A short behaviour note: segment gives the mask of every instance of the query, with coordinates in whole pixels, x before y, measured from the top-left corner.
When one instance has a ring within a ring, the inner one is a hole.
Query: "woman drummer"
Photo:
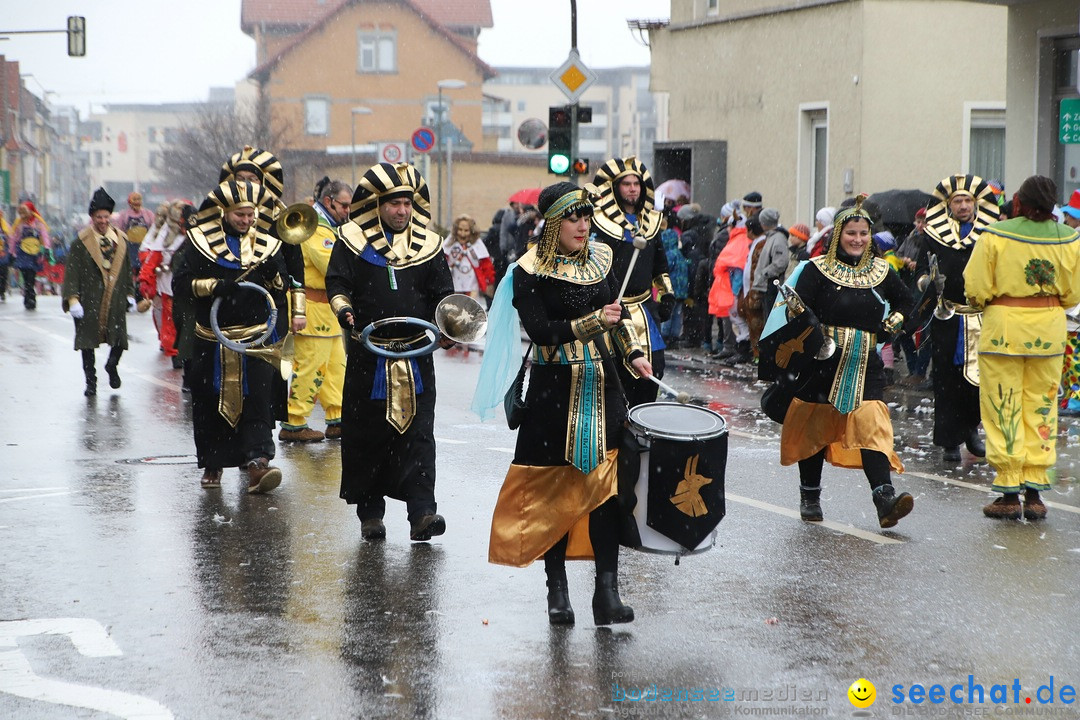
[[[853,207],[840,211],[835,217],[831,241],[825,254],[799,266],[788,281],[821,322],[824,333],[836,342],[836,350],[828,359],[812,362],[799,381],[806,380],[785,414],[781,438],[781,465],[798,463],[800,476],[800,513],[803,521],[823,520],[820,498],[821,472],[825,460],[838,467],[862,468],[870,485],[881,528],[892,527],[913,509],[913,498],[907,493],[895,494],[890,471],[903,472],[903,466],[893,448],[893,430],[887,406],[882,400],[886,377],[877,348],[879,342],[888,341],[904,320],[897,308],[910,308],[913,296],[887,261],[874,255],[869,214],[862,208],[862,195]]]
[[[593,209],[587,193],[568,181],[544,188],[538,202],[546,224],[538,243],[520,258],[510,280],[498,289],[504,303],[511,298],[527,334],[534,344],[524,420],[518,435],[514,460],[502,486],[493,517],[488,561],[522,568],[543,556],[547,577],[549,622],[570,625],[575,619],[568,595],[565,560],[595,558],[596,582],[592,605],[596,625],[631,622],[634,610],[621,602],[617,584],[619,536],[616,460],[619,434],[626,416],[626,404],[617,382],[611,348],[637,377],[653,373],[631,328],[628,314],[618,301],[616,278],[611,274],[611,249],[589,240]]]

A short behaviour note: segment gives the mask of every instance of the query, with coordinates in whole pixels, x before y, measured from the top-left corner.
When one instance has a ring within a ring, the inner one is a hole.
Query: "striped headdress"
[[[219,175],[219,183],[234,179],[238,171],[246,170],[254,173],[260,178],[260,182],[278,199],[282,197],[284,182],[284,172],[281,164],[275,155],[268,151],[246,145],[242,150],[231,156],[224,164]]]
[[[392,253],[384,232],[379,213],[379,203],[393,197],[409,197],[412,202],[412,213],[407,231],[409,235],[409,246],[404,258],[394,258],[393,265],[399,268],[425,261],[434,252],[441,252],[441,238],[427,227],[430,221],[430,194],[425,180],[415,167],[407,163],[379,163],[367,169],[355,190],[350,208],[349,219],[340,229],[343,239],[349,247],[359,254],[368,245],[386,258]]]
[[[256,220],[249,233],[255,232],[254,242],[256,257],[262,257],[275,251],[281,242],[272,234],[272,218],[278,199],[262,185],[240,181],[224,181],[208,194],[192,221],[189,237],[202,254],[211,259],[231,255],[226,244],[223,223],[225,213],[238,208],[253,208],[256,212]]]
[[[627,230],[634,234],[639,234],[649,239],[656,235],[660,230],[662,215],[655,210],[655,192],[652,179],[646,167],[634,155],[626,158],[614,158],[605,163],[597,172],[592,182],[599,197],[595,204],[594,224],[609,236],[621,238]],[[637,175],[640,179],[642,187],[642,208],[638,215],[638,224],[637,229],[628,221],[619,205],[616,187],[619,179],[628,175]]]
[[[932,192],[936,202],[928,208],[926,215],[926,232],[933,240],[953,249],[962,249],[971,247],[988,224],[998,221],[1000,212],[993,187],[979,176],[957,174],[943,179]],[[966,194],[975,200],[975,212],[972,231],[962,240],[959,235],[960,225],[949,213],[949,201],[957,194]]]

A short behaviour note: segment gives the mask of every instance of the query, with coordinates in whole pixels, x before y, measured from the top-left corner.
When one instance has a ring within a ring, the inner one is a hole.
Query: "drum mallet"
[[[649,379],[658,385],[663,390],[675,398],[677,403],[686,404],[690,402],[691,398],[689,394],[685,392],[680,392],[676,391],[668,385],[653,375],[649,375]]]
[[[626,290],[628,284],[640,252],[646,247],[647,241],[644,237],[638,235],[633,238],[632,242],[634,249],[623,282],[616,300],[619,301],[624,297]]]

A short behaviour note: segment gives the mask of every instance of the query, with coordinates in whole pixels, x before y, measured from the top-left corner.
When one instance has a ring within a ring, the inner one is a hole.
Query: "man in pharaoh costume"
[[[660,236],[663,214],[654,208],[654,190],[652,178],[647,169],[636,157],[611,159],[600,168],[592,181],[599,198],[594,201],[593,229],[595,239],[608,245],[613,251],[612,271],[620,287],[629,274],[621,300],[629,312],[632,323],[643,352],[657,378],[663,378],[665,365],[664,354],[665,344],[660,333],[660,324],[670,317],[675,303],[666,254]],[[655,384],[631,372],[626,362],[619,365],[619,375],[630,407],[656,401],[658,388]],[[659,302],[652,299],[655,288]]]
[[[425,336],[418,326],[404,323],[388,324],[372,332],[368,343],[360,342],[358,333],[374,321],[400,316],[433,323],[437,303],[454,292],[451,274],[442,251],[442,239],[430,227],[430,202],[427,184],[416,168],[408,164],[379,163],[365,172],[353,195],[349,221],[341,226],[341,239],[334,244],[326,274],[326,290],[332,308],[349,337],[342,412],[342,472],[341,497],[355,506],[363,537],[368,541],[385,539],[384,513],[386,496],[406,503],[412,541],[426,541],[445,532],[445,519],[437,513],[435,497],[435,463],[434,418],[436,394],[434,364],[430,354],[410,358],[390,357],[374,352],[372,347],[395,354]]]
[[[276,198],[263,186],[244,181],[226,181],[213,190],[203,202],[188,233],[189,243],[183,262],[173,268],[173,289],[178,301],[185,300],[191,308],[195,327],[189,378],[192,394],[193,427],[199,468],[203,468],[202,488],[219,488],[224,467],[241,467],[248,475],[247,493],[265,493],[279,486],[282,478],[280,470],[268,464],[275,454],[273,427],[284,416],[285,394],[278,361],[271,356],[249,354],[254,348],[268,349],[285,340],[290,328],[297,333],[306,326],[303,288],[289,289],[290,278],[282,252],[283,243],[269,231]],[[213,308],[220,298],[216,319],[220,334],[213,329]],[[279,311],[271,326],[270,303]],[[246,345],[244,354],[227,345]],[[286,311],[291,298],[292,320]],[[240,286],[242,281],[258,287]]]
[[[944,461],[960,462],[960,444],[965,444],[971,454],[982,458],[985,454],[985,447],[977,432],[980,420],[978,346],[983,313],[967,304],[963,272],[983,228],[998,219],[998,206],[992,187],[981,178],[971,175],[953,175],[942,180],[934,190],[935,203],[927,210],[924,238],[920,239],[926,251],[916,267],[917,286],[924,291],[934,286],[929,257],[935,256],[939,273],[945,280],[938,304],[940,317],[952,313],[948,318],[929,316],[933,370],[934,405],[935,409],[933,443],[944,448]]]

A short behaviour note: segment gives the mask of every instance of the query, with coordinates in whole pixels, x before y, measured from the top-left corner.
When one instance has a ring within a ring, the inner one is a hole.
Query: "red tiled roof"
[[[336,11],[346,0],[241,0],[241,29],[249,35],[255,25],[264,24],[271,26],[294,26],[303,30]],[[413,0],[413,4],[421,13],[448,28],[489,28],[493,26],[490,0]]]
[[[477,54],[453,33],[431,16],[427,14],[419,7],[421,0],[398,0],[404,5],[410,8],[435,31],[461,50],[477,67],[485,80],[496,76],[497,72],[490,66],[482,61]],[[248,77],[258,78],[266,75],[287,55],[295,48],[305,42],[308,37],[316,32],[343,8],[357,0],[342,0],[334,6],[333,11],[323,16],[308,27],[274,55],[253,70]],[[273,1],[271,0],[258,0],[264,3]],[[252,0],[244,0],[246,4]]]

